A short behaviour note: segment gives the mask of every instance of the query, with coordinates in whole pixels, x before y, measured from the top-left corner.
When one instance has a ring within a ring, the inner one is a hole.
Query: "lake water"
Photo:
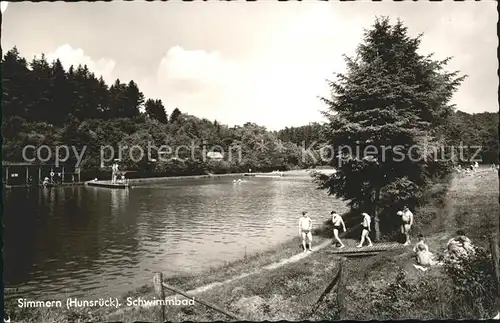
[[[239,184],[234,184],[232,177],[191,180],[175,180],[160,184],[135,187],[125,190],[81,186],[47,189],[13,189],[4,191],[4,283],[7,288],[19,287],[18,296],[52,300],[56,297],[116,297],[152,281],[153,272],[162,271],[166,276],[194,273],[249,255],[267,250],[297,235],[298,219],[302,210],[308,210],[315,224],[318,225],[328,218],[330,209],[345,210],[344,203],[327,196],[326,192],[316,189],[310,178],[305,176],[297,178],[250,178]]]

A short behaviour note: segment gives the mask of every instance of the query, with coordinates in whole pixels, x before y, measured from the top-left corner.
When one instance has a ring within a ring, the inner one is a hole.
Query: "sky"
[[[169,114],[177,106],[182,112],[232,125],[253,122],[273,130],[325,121],[320,112],[327,108],[318,97],[331,95],[326,80],[346,70],[342,55],[352,55],[362,40],[363,30],[372,26],[376,16],[388,16],[394,21],[399,17],[408,28],[412,37],[424,32],[420,49],[421,54],[435,53],[436,60],[453,56],[448,70],[459,70],[468,77],[452,100],[460,110],[471,113],[498,111],[497,9],[495,1],[465,2],[366,2],[321,2],[317,1],[287,2],[263,0],[252,3],[215,1],[203,2],[82,2],[78,3],[50,2],[35,3],[29,2],[2,4],[3,19],[1,40],[4,52],[15,46],[28,61],[44,52],[50,60],[59,58],[66,69],[72,65],[87,64],[90,70],[110,84],[118,78],[123,82],[134,80],[147,98],[160,98]]]

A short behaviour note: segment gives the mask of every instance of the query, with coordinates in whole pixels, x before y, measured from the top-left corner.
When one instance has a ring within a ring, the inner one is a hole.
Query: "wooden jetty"
[[[124,189],[129,187],[129,183],[127,182],[121,182],[113,183],[110,181],[90,181],[85,183],[87,184],[85,185],[91,186],[107,188]]]
[[[397,243],[374,243],[373,246],[365,246],[358,248],[355,246],[347,246],[343,248],[333,247],[329,252],[334,254],[338,254],[339,256],[348,257],[363,257],[374,256],[382,252],[398,249],[403,249],[408,247],[404,245]]]
[[[271,172],[269,173],[246,173],[242,175],[245,176],[252,177],[265,178],[280,178],[284,177],[284,175],[283,173]]]

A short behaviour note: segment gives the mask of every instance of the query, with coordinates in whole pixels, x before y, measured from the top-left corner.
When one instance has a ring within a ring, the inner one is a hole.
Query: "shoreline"
[[[255,277],[276,270],[285,265],[287,261],[294,257],[302,259],[307,255],[300,250],[301,240],[298,236],[276,245],[267,250],[247,256],[246,254],[239,258],[225,263],[204,269],[202,272],[164,277],[163,282],[174,286],[180,290],[185,291],[195,298],[208,292],[251,276]],[[141,311],[152,311],[152,307],[145,305],[127,306],[119,308],[104,307],[94,308],[74,308],[70,309],[53,307],[24,308],[33,312],[28,315],[33,318],[25,322],[33,322],[44,321],[38,317],[50,317],[50,321],[57,319],[66,321],[69,315],[85,315],[84,321],[124,321],[124,318]],[[116,297],[122,304],[126,303],[127,298],[140,299],[157,299],[152,282],[135,288],[121,294]],[[17,288],[10,288],[5,290],[4,300],[5,308],[11,310],[17,303],[18,297],[8,295],[8,289],[14,290]],[[319,232],[315,238],[313,247],[322,249],[330,244],[331,239],[323,237]],[[166,290],[165,298],[179,297],[184,300],[185,297]],[[326,229],[322,226],[315,230],[321,231]],[[154,273],[151,273],[152,281]]]
[[[271,271],[280,270],[281,266],[286,266],[288,259],[303,255],[299,247],[301,242],[299,237],[294,237],[271,246],[267,250],[250,255],[242,254],[235,260],[211,267],[196,273],[164,277],[164,282],[192,294],[195,297],[214,290],[231,283],[237,282],[251,276],[256,278]],[[146,307],[126,306],[126,299],[130,297],[135,298],[152,299],[156,296],[154,293],[153,284],[146,284],[137,286],[116,296],[124,306],[120,308],[60,309],[50,308],[40,309],[26,309],[34,312],[28,315],[33,317],[33,321],[38,321],[36,317],[65,317],[69,312],[90,312],[94,320],[115,320],[111,317],[130,314],[134,315],[134,311],[153,310]],[[232,177],[243,176],[244,173],[230,173],[196,176],[182,176],[158,178],[145,178],[130,180],[130,184],[134,185],[155,182],[159,183],[164,181],[175,180],[221,177]],[[313,244],[313,249],[329,240],[321,234],[325,230],[323,222],[315,230]],[[289,177],[309,177],[311,169],[284,171]],[[17,297],[13,294],[9,296],[8,290],[5,296],[6,303],[17,302]],[[175,295],[167,292],[166,297],[171,297]],[[12,311],[12,304],[9,309]]]
[[[219,287],[241,280],[248,277],[265,273],[267,271],[271,271],[279,268],[291,263],[294,263],[312,255],[312,253],[297,252],[293,256],[284,258],[277,261],[269,261],[269,263],[261,266],[260,268],[242,271],[222,280],[213,281],[204,285],[195,287],[185,291],[189,296],[196,297],[196,296]],[[106,315],[109,317],[124,314],[128,312],[140,309],[150,308],[154,306],[147,304],[123,308]],[[277,247],[250,257],[255,259],[263,256],[263,254],[274,253],[278,252],[280,246],[287,245],[295,242],[296,238],[293,238],[288,241],[281,244]],[[327,247],[332,243],[332,239],[322,239],[320,244],[313,246],[313,252],[317,252]],[[223,266],[215,267],[210,270],[217,270],[218,268],[231,267],[241,263],[242,259],[238,259]],[[187,279],[202,276],[207,273],[201,273],[185,276]],[[178,296],[185,297],[173,292],[172,294],[165,297],[165,299],[173,299]],[[169,283],[178,279],[177,277],[164,278],[164,282]],[[138,289],[143,289],[147,286],[143,286]],[[252,263],[252,259],[248,261]]]
[[[311,308],[337,269],[338,257],[330,253],[328,247],[311,253],[305,260],[299,259],[288,263],[286,259],[301,258],[300,237],[295,237],[263,252],[240,258],[222,265],[204,269],[201,273],[164,278],[165,283],[183,291],[188,291],[191,296],[208,301],[250,320],[279,320],[330,319],[328,308],[321,310],[313,317],[300,317],[304,313]],[[436,195],[417,210],[421,218],[417,227],[425,233],[431,250],[439,250],[455,229],[455,211],[465,206],[472,208],[479,214],[489,214],[488,209],[495,205],[498,196],[497,189],[492,189],[489,184],[498,183],[498,176],[478,176],[456,178],[450,187],[436,185],[437,190],[446,192],[445,205]],[[413,255],[409,248],[400,254],[383,254],[372,259],[355,260],[356,265],[349,271],[355,281],[349,288],[352,292],[348,297],[353,299],[348,308],[348,318],[366,320],[374,309],[369,298],[363,298],[366,287],[363,279],[373,280],[373,288],[379,288],[381,292],[387,284],[395,280],[399,270],[405,270],[409,275],[409,283],[416,281],[423,275],[412,267]],[[76,316],[82,321],[155,321],[157,312],[154,308],[130,306],[124,306],[120,308],[88,308],[65,310],[45,309],[32,309],[23,313],[16,312],[17,316],[28,315],[23,321],[29,322],[63,320]],[[227,318],[202,307],[173,306],[168,308],[169,321],[198,321],[227,320]],[[421,293],[442,297],[449,286],[437,270],[427,274],[430,288]],[[412,310],[412,315],[427,319],[429,315],[437,319],[449,318],[451,312],[432,307],[432,304],[425,304]],[[156,295],[152,283],[137,288],[119,296],[120,301],[129,298],[155,299]],[[330,240],[331,230],[325,221],[316,228],[313,234],[313,249]],[[471,238],[475,243],[482,244],[480,233],[483,226],[474,217],[467,221],[471,228]],[[335,291],[325,299],[326,303],[335,304]],[[166,291],[165,298],[175,297],[176,293]],[[386,313],[387,318],[397,319],[401,317],[388,315],[400,315]],[[366,314],[358,311],[365,306],[369,306]],[[270,304],[271,313],[265,306],[258,304]],[[342,239],[349,243],[350,239],[341,235]],[[16,311],[10,303],[9,311]],[[350,229],[355,230],[354,226],[346,224]],[[434,214],[443,214],[435,219]]]
[[[215,174],[193,175],[158,177],[151,177],[128,179],[129,186],[136,186],[145,185],[153,183],[160,183],[175,180],[202,179],[214,178],[229,177],[249,177],[245,175],[250,173],[226,173],[222,174]],[[317,169],[312,168],[308,169],[304,169],[283,171],[283,175],[289,175],[283,178],[304,177],[309,176],[311,171],[317,171],[329,175],[332,173],[332,169]],[[73,186],[86,186],[91,180],[90,181],[70,183],[65,183],[59,184],[53,188]],[[39,186],[17,185],[3,185],[4,189],[29,188],[43,188]],[[265,175],[272,174],[272,172],[257,172],[249,174]],[[109,182],[109,180],[98,180],[98,182]]]

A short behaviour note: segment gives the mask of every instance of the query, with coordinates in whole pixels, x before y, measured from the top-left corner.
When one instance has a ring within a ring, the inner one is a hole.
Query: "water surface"
[[[250,255],[270,249],[296,235],[298,219],[302,210],[308,210],[316,226],[328,218],[330,209],[345,210],[344,203],[327,196],[325,192],[317,189],[308,177],[275,179],[271,178],[250,178],[239,184],[234,184],[232,177],[207,179],[175,180],[167,183],[136,187],[126,190],[91,187],[71,187],[47,189],[18,189],[6,190],[4,196],[4,281],[6,287],[19,287],[22,297],[55,299],[53,297],[91,297],[118,296],[152,281],[153,272],[160,271],[167,275],[196,273],[243,257],[245,253]]]

